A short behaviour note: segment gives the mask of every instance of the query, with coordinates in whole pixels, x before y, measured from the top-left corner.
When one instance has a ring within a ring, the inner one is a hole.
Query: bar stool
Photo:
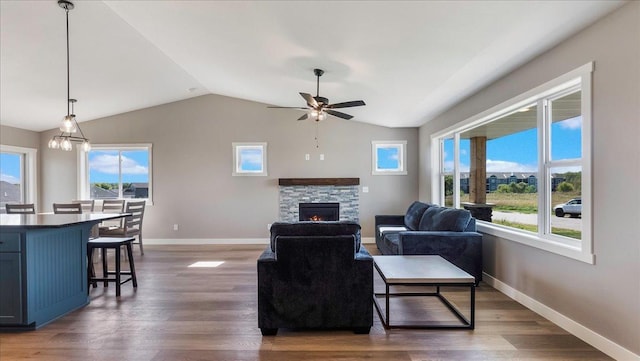
[[[137,281],[132,250],[132,242],[136,239],[133,237],[118,238],[114,237],[99,237],[94,239],[90,239],[87,244],[88,262],[88,268],[89,284],[96,288],[98,281],[104,282],[104,287],[108,287],[108,282],[114,282],[116,285],[116,297],[119,297],[121,293],[121,285],[131,280],[134,288],[137,288]],[[93,249],[101,249],[103,273],[101,278],[96,277],[93,265]],[[107,264],[107,249],[115,249],[115,271],[109,271]],[[125,246],[129,263],[130,271],[121,271],[121,247]],[[130,276],[123,281],[121,275]],[[110,278],[108,275],[113,275],[116,277]]]

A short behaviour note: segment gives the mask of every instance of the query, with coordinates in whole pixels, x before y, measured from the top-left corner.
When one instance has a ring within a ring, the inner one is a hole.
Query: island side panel
[[[25,244],[26,272],[23,276],[26,280],[27,318],[26,324],[32,324],[37,328],[42,326],[76,309],[87,305],[89,300],[87,289],[87,242],[92,224],[84,223],[65,227],[31,230],[26,230],[25,235]]]

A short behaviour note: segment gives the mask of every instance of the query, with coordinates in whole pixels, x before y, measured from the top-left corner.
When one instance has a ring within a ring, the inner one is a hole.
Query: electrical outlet
[[[267,230],[270,230],[272,224],[267,224]]]
[[[173,226],[173,230],[176,231],[178,231],[179,227],[179,226],[178,224],[174,224]]]
[[[310,154],[305,154],[305,160],[308,160],[306,161],[310,160]]]
[[[325,158],[324,154],[320,154],[320,157],[319,157],[321,161],[325,159]]]
[[[367,186],[363,186],[362,188],[362,192],[364,193],[368,193],[369,191],[369,187]]]

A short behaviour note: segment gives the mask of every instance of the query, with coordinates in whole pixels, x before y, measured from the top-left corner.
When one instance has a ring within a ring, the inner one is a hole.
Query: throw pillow
[[[426,209],[430,208],[430,205],[419,201],[414,201],[409,207],[405,215],[404,220],[405,226],[410,230],[418,230],[420,221]]]
[[[463,209],[459,209],[443,207],[429,207],[425,212],[419,224],[419,229],[423,231],[450,231],[463,232],[467,227],[471,219],[471,215],[469,211]]]

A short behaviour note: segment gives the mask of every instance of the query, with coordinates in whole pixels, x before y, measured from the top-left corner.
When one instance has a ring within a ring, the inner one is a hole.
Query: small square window
[[[267,176],[267,143],[236,143],[232,143],[233,151],[233,176]]]
[[[406,149],[407,141],[372,141],[372,175],[407,175],[406,162]]]

